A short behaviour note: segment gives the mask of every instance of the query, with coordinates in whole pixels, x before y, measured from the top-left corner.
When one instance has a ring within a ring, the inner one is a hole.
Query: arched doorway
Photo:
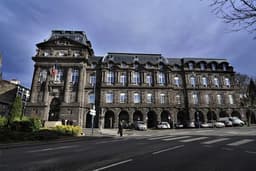
[[[104,128],[114,128],[115,119],[114,112],[112,111],[108,111],[105,113],[104,124]]]
[[[157,124],[157,117],[155,112],[153,111],[149,111],[147,115],[148,118],[147,123],[147,127],[150,128],[155,128]]]
[[[219,113],[219,117],[229,117],[228,113],[226,111],[222,111]]]
[[[183,111],[179,111],[177,114],[177,124],[185,124],[185,115]]]
[[[57,98],[53,98],[50,105],[49,116],[48,120],[51,121],[57,121],[59,120],[60,104],[60,100]]]
[[[195,121],[198,122],[200,121],[202,123],[206,122],[205,121],[203,113],[200,111],[196,111],[194,114]]]
[[[168,122],[169,123],[171,119],[171,115],[170,115],[169,111],[164,110],[163,112],[162,110],[161,117],[161,122]]]
[[[143,113],[142,115],[141,111],[135,111],[133,115],[133,121],[142,121],[143,119]]]
[[[91,128],[92,126],[92,115],[90,115],[90,112],[87,112],[86,117],[86,128]]]
[[[241,119],[241,116],[239,112],[237,111],[233,111],[231,114],[232,117],[239,117],[237,118]]]
[[[216,121],[217,119],[216,113],[213,111],[208,111],[207,116],[208,123],[209,122]]]
[[[124,128],[127,128],[129,124],[129,116],[128,112],[124,111],[121,111],[119,114],[119,121],[118,122],[122,121]]]

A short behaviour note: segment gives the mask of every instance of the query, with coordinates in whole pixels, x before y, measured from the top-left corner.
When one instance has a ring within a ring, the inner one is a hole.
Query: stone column
[[[69,87],[71,80],[72,68],[68,68],[66,77],[65,88],[64,102],[67,103],[69,103],[69,96],[70,98],[69,93],[70,95],[69,89],[70,85]]]
[[[31,100],[29,100],[33,103],[37,102],[36,101],[37,95],[37,87],[39,76],[40,71],[40,67],[36,66],[35,67],[33,79],[31,94]]]
[[[48,104],[49,102],[48,103],[49,97],[49,86],[48,88],[49,84],[49,79],[50,81],[49,76],[47,73],[47,77],[44,89],[44,99],[43,100],[44,104]]]
[[[84,74],[84,69],[82,66],[80,69],[79,78],[78,93],[77,100],[80,105],[82,104],[82,100],[83,88],[84,84],[83,83],[84,78],[83,80]]]

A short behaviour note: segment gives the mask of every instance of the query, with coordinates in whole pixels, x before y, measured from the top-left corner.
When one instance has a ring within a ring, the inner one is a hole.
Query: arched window
[[[208,81],[206,77],[204,75],[202,78],[202,83],[204,87],[207,87],[208,85]]]
[[[224,80],[225,84],[225,86],[230,87],[230,79],[226,77]]]
[[[147,74],[146,79],[146,83],[149,85],[147,86],[151,86],[153,82],[152,77],[152,75],[151,74]]]
[[[148,104],[149,103],[153,103],[153,98],[152,93],[148,93],[146,99]]]
[[[218,105],[222,104],[222,97],[219,93],[217,96],[217,104],[220,104]]]
[[[196,78],[193,76],[190,77],[190,82],[192,87],[195,87],[196,83]]]
[[[195,92],[193,95],[192,93],[192,100],[193,104],[198,104],[198,96]]]
[[[120,83],[123,85],[125,85],[127,81],[127,78],[125,73],[122,73],[120,77]]]
[[[229,102],[232,106],[234,103],[233,95],[229,94],[228,96],[229,100]]]
[[[219,79],[216,77],[214,77],[214,83],[215,87],[219,87]]]
[[[189,70],[193,70],[194,69],[194,65],[192,62],[188,63],[189,69]]]
[[[174,84],[178,87],[180,87],[180,78],[177,76],[175,76],[174,79]]]

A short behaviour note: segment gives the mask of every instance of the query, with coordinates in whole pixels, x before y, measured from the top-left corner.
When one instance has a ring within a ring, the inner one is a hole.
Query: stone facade
[[[52,35],[47,41],[37,44],[37,54],[32,58],[35,62],[30,103],[27,106],[27,114],[40,116],[43,120],[72,120],[74,124],[86,127],[91,127],[91,116],[88,111],[95,105],[96,109],[95,125],[104,128],[110,128],[117,127],[118,120],[125,120],[127,124],[137,120],[142,120],[148,123],[148,127],[155,127],[158,121],[167,121],[173,124],[180,123],[184,123],[198,120],[205,122],[216,120],[220,117],[227,116],[237,116],[243,119],[245,114],[240,109],[239,95],[236,93],[238,88],[235,83],[233,67],[224,59],[188,58],[166,58],[159,54],[123,53],[109,53],[104,56],[95,56],[90,42],[83,31],[52,31]]]

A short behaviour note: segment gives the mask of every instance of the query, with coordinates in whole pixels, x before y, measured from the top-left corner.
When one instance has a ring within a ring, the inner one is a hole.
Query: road
[[[232,128],[228,129],[211,129],[189,130],[180,130],[175,132],[162,131],[160,135],[158,131],[154,134],[149,134],[140,131],[138,136],[131,136],[119,137],[115,136],[109,137],[97,137],[89,138],[85,137],[75,141],[67,141],[59,143],[49,143],[28,145],[11,148],[5,148],[0,150],[0,171],[11,170],[20,170],[24,171],[43,170],[62,170],[71,171],[79,170],[84,171],[89,170],[93,170],[97,171],[104,170],[128,171],[133,170],[162,170],[175,171],[179,170],[184,171],[189,170],[193,171],[202,170],[212,171],[227,170],[255,170],[256,154],[256,144],[255,129],[249,128]]]

